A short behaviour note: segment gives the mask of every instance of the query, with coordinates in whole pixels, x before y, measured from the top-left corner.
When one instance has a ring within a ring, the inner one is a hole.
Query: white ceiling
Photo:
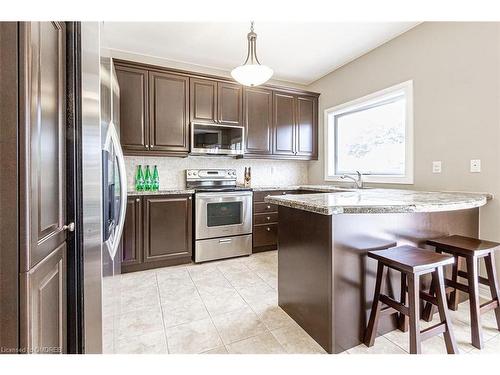
[[[260,62],[272,68],[275,72],[274,79],[292,82],[306,85],[415,26],[416,22],[358,23],[332,22],[327,23],[255,22],[255,31],[257,35],[257,52]],[[244,62],[247,50],[246,35],[249,30],[249,23],[171,22],[104,22],[102,28],[102,43],[105,48],[160,58],[179,63],[193,64],[202,67],[228,71]]]

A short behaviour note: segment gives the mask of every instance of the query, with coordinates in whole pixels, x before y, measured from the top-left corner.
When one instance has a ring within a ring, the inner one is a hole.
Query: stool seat
[[[368,253],[368,257],[381,261],[388,266],[391,267],[413,273],[424,271],[438,267],[455,263],[452,256],[441,254],[427,250],[422,249],[411,246],[400,246],[384,250],[376,251],[372,251]]]
[[[458,254],[479,256],[486,255],[500,248],[500,244],[492,241],[482,240],[475,238],[467,237],[459,235],[453,235],[427,241],[428,245],[434,246],[443,250],[448,250]]]

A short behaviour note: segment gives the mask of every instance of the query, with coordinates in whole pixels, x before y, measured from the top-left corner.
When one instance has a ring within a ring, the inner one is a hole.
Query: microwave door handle
[[[116,158],[120,177],[119,181],[120,183],[120,216],[115,228],[115,235],[110,254],[113,260],[116,254],[122,234],[125,220],[127,201],[127,184],[125,163],[120,143],[116,129],[113,123],[111,121],[108,131],[109,139],[112,143]]]

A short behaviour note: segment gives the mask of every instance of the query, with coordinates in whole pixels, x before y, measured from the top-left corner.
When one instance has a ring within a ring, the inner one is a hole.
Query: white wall
[[[500,241],[500,23],[431,22],[422,24],[331,73],[308,86],[308,90],[320,92],[320,124],[319,161],[309,163],[309,183],[325,183],[323,177],[323,110],[407,80],[414,80],[414,163],[415,173],[414,185],[396,187],[432,190],[487,191],[495,194],[496,198],[480,211],[480,234],[482,238]],[[474,174],[469,172],[469,159],[482,159],[482,173]],[[443,161],[443,174],[432,174],[432,160]],[[500,268],[500,253],[497,260]]]

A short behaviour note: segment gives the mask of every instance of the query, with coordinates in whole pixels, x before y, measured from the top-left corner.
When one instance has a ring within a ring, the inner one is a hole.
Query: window
[[[343,174],[355,174],[358,170],[365,175],[364,180],[368,182],[413,184],[413,129],[412,98],[412,80],[403,83],[338,106],[325,110],[325,181],[338,181]]]

